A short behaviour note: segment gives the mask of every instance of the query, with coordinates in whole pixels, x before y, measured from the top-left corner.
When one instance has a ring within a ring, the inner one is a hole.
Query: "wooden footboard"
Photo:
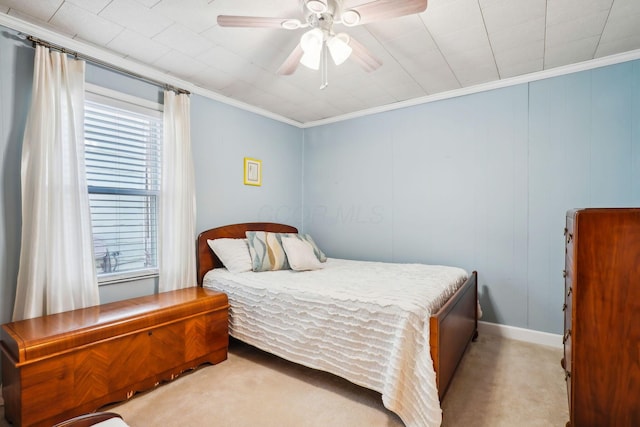
[[[442,400],[449,386],[454,373],[464,353],[469,342],[477,336],[477,274],[475,270],[469,277],[465,283],[439,311],[430,318],[430,345],[440,399]]]

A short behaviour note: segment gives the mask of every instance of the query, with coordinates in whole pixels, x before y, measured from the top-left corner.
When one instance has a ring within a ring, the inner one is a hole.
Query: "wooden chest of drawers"
[[[205,363],[219,363],[227,358],[228,338],[228,301],[225,294],[195,287],[5,324],[1,329],[3,395],[5,402],[5,417],[16,426],[48,426],[80,414],[93,411],[106,404],[127,399],[136,392],[146,390],[164,381],[173,379],[182,372]]]
[[[640,426],[640,209],[621,209],[586,209],[569,211],[566,218],[565,301],[564,365],[569,401],[570,425],[574,427],[629,426]]]

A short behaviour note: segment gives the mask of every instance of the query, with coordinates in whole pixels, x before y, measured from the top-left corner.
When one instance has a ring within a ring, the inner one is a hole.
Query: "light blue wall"
[[[305,130],[304,230],[310,232],[329,256],[373,260],[452,264],[479,271],[481,300],[487,321],[555,333],[563,331],[562,317],[564,252],[563,243],[564,214],[569,208],[596,206],[640,206],[640,65],[637,61],[437,102]]]
[[[32,48],[25,46],[23,41],[17,39],[15,33],[0,26],[0,322],[4,323],[11,318],[15,296],[15,281],[17,276],[19,259],[21,218],[20,171],[22,140],[31,93],[34,55]]]
[[[191,125],[198,211],[197,218],[197,232],[214,227],[232,223],[262,221],[277,221],[301,227],[302,223],[300,208],[302,201],[302,130],[294,127],[193,94],[191,98]],[[262,163],[262,187],[250,186],[243,183],[244,157],[259,159]]]
[[[531,83],[529,105],[529,180],[528,193],[529,213],[528,276],[528,328],[557,332],[561,330],[561,318],[557,312],[562,303],[562,280],[560,274],[564,267],[562,231],[564,227],[564,218],[559,214],[573,207],[619,207],[640,205],[640,127],[640,61],[636,61]]]

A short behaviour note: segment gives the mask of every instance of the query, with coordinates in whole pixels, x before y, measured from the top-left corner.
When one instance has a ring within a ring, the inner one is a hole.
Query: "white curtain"
[[[190,100],[187,94],[176,95],[173,91],[164,91],[164,134],[162,146],[162,183],[160,199],[159,258],[159,291],[162,292],[187,287],[196,286],[195,235],[196,204],[195,195],[195,181],[191,148],[190,125]]]
[[[84,61],[69,59],[63,54],[37,45],[35,55],[32,101],[27,120],[23,141],[21,173],[22,193],[22,230],[20,260],[13,320],[20,320],[99,304],[99,298],[91,233],[90,214],[84,162]]]

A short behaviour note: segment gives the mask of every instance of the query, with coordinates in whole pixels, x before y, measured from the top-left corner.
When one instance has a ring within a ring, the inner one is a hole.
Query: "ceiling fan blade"
[[[351,37],[349,42],[349,46],[353,49],[350,58],[359,64],[365,71],[370,72],[374,71],[382,65],[382,62],[377,58],[363,45],[352,37]]]
[[[426,10],[428,0],[378,0],[349,9],[357,12],[361,16],[357,25],[365,24],[382,20],[420,13]]]
[[[285,18],[255,17],[245,16],[218,15],[217,20],[218,25],[222,27],[247,27],[270,28],[285,28],[282,23],[292,21],[298,21]]]
[[[297,68],[304,53],[299,42],[297,45],[280,67],[277,71],[278,74],[283,75],[290,75],[294,73]]]

